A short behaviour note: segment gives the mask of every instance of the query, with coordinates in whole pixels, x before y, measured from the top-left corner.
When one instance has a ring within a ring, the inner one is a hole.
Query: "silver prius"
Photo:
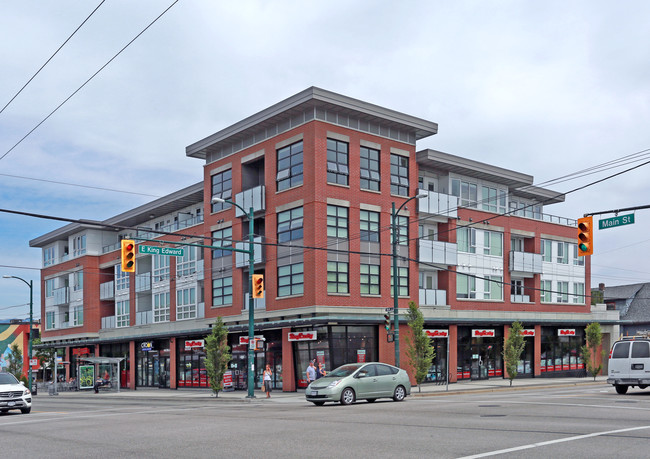
[[[318,406],[322,406],[326,402],[339,402],[344,405],[348,405],[362,398],[372,403],[379,398],[391,398],[395,401],[402,401],[412,391],[409,377],[405,370],[383,363],[369,362],[367,363],[353,363],[340,366],[323,377],[312,382],[305,391],[306,400]]]

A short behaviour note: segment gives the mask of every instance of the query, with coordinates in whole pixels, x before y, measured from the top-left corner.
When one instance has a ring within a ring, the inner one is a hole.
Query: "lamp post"
[[[3,278],[12,278],[17,279],[25,283],[29,287],[30,291],[29,316],[29,325],[28,348],[28,388],[31,392],[32,386],[32,374],[31,369],[32,347],[32,334],[33,312],[33,283],[31,279],[28,283],[25,279],[16,276],[4,275],[3,274]]]
[[[427,194],[418,192],[418,194],[409,198],[402,203],[396,211],[395,208],[395,202],[392,202],[392,231],[393,235],[392,246],[393,283],[394,315],[394,332],[395,354],[395,365],[400,368],[400,356],[399,333],[399,308],[398,303],[399,287],[398,283],[399,279],[397,269],[397,252],[398,236],[397,215],[408,202],[414,199],[419,199],[427,196]]]
[[[249,339],[248,346],[248,376],[247,380],[248,392],[247,398],[255,398],[254,391],[255,378],[254,371],[254,348],[250,345],[255,342],[254,337],[254,309],[253,286],[252,278],[254,271],[254,210],[251,205],[248,215],[249,223],[249,247],[248,251],[249,259],[249,312],[248,335]],[[246,211],[243,207],[232,201],[223,199],[219,197],[212,197],[211,203],[228,203],[237,207],[246,215]]]

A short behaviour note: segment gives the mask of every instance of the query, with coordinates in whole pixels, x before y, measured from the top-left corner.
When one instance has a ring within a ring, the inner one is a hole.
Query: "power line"
[[[88,185],[77,184],[68,182],[57,181],[46,179],[21,176],[2,173],[0,173],[0,176],[28,180],[44,182],[49,183],[63,185],[93,189],[103,191],[108,191],[128,194],[144,196],[156,198],[160,198],[162,196],[143,193],[107,188]]]

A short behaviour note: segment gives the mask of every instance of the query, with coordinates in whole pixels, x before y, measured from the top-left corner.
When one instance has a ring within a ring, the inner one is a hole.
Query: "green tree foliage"
[[[227,343],[228,331],[220,316],[212,327],[212,333],[205,340],[205,346],[206,352],[205,365],[208,377],[208,381],[211,388],[217,397],[219,392],[223,389],[223,377],[227,369],[227,365],[231,359],[230,348]]]
[[[599,323],[594,322],[588,325],[585,329],[586,341],[586,345],[582,346],[582,355],[587,370],[593,377],[595,382],[596,377],[600,372],[602,368],[602,361],[598,362],[597,355],[597,348],[602,344],[602,331]],[[605,352],[603,349],[602,356],[604,356]]]
[[[506,341],[503,353],[505,365],[511,387],[513,381],[517,375],[517,370],[521,355],[525,347],[525,340],[521,333],[523,329],[523,325],[520,322],[516,321],[512,323],[508,337]]]
[[[420,393],[421,391],[421,384],[425,379],[431,366],[435,353],[434,349],[429,338],[424,331],[424,318],[416,303],[412,301],[409,303],[408,324],[412,332],[412,338],[407,336],[408,355],[410,359],[410,363],[414,371],[414,376]]]
[[[15,376],[19,380],[24,379],[22,378],[23,372],[23,355],[17,343],[15,343],[10,345],[10,354],[8,358],[7,371]]]

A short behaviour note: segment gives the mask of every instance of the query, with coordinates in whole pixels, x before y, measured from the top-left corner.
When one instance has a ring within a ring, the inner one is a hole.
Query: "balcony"
[[[104,329],[111,329],[116,328],[116,317],[114,316],[107,316],[101,318],[101,328]]]
[[[523,277],[532,277],[533,274],[539,274],[543,272],[542,255],[540,254],[515,251],[511,251],[509,255],[509,272],[522,273]],[[524,275],[528,273],[528,276]]]
[[[144,311],[140,312],[136,312],[136,325],[143,325],[153,323],[153,311]]]
[[[114,299],[115,295],[114,285],[114,281],[109,281],[111,282],[107,282],[100,284],[100,300],[109,300]]]
[[[531,302],[530,297],[529,295],[510,295],[511,304],[512,303],[529,303]]]
[[[252,206],[254,213],[266,210],[265,203],[265,185],[260,185],[241,192],[235,195],[235,199],[234,202],[246,210],[248,215],[248,211]],[[240,217],[245,214],[235,205],[236,217]]]
[[[458,264],[457,259],[457,244],[448,242],[419,239],[419,262],[424,263],[429,263],[447,266],[455,266]]]
[[[444,290],[423,289],[419,289],[419,305],[434,306],[444,306],[447,304],[446,299],[446,291]]]
[[[253,239],[255,243],[254,248],[254,264],[262,263],[264,260],[263,252],[262,237],[257,237]],[[236,257],[235,266],[238,268],[248,267],[249,260],[249,256],[247,253],[235,252],[235,259]],[[248,242],[239,242],[235,244],[235,248],[239,250],[248,250],[249,246]]]
[[[263,298],[257,299],[254,299],[254,309],[257,310],[265,310],[266,308],[265,302],[266,300],[266,296]],[[244,304],[242,310],[244,311],[248,311],[249,297],[250,296],[247,292],[244,296]]]
[[[142,292],[151,290],[151,272],[145,272],[147,273],[136,274],[135,279],[135,284],[136,292]]]
[[[63,288],[53,289],[53,297],[54,297],[52,305],[54,306],[67,304],[69,303],[69,287],[61,287]]]
[[[418,212],[444,216],[450,218],[457,218],[457,209],[459,205],[459,197],[432,191],[423,190],[419,190],[419,192],[427,196],[418,200]]]

